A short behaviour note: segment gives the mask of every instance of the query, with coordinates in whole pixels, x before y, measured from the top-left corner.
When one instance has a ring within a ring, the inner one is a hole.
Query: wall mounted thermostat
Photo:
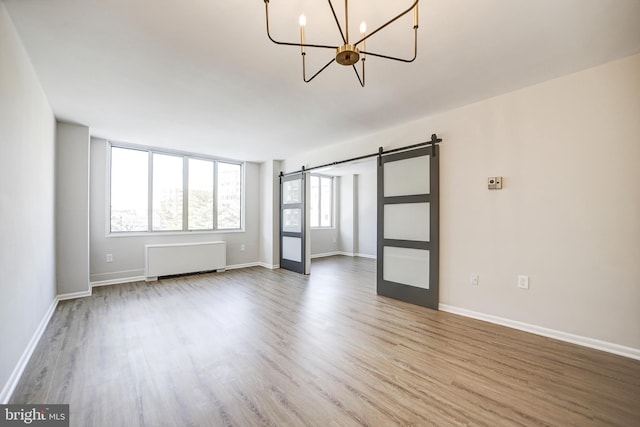
[[[503,179],[502,177],[489,177],[488,180],[488,189],[492,190],[493,189],[502,189],[502,185]]]

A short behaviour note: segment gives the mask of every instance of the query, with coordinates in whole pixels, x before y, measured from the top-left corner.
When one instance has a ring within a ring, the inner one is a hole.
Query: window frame
[[[310,226],[310,229],[335,229],[335,219],[336,213],[335,209],[336,201],[336,177],[331,175],[317,174],[312,173],[309,178],[316,177],[320,178],[318,188],[318,216],[317,220],[318,226]],[[331,204],[330,211],[330,225],[326,226],[322,226],[322,195],[322,179],[330,179],[331,183],[330,187],[331,191],[329,199]],[[311,215],[311,207],[309,207],[309,215]],[[309,194],[309,201],[313,197]],[[310,224],[312,223],[310,216]],[[311,187],[309,187],[311,192]]]
[[[111,141],[107,141],[106,196],[106,212],[105,233],[106,237],[125,237],[159,235],[211,234],[245,232],[245,202],[246,162],[233,159],[169,149],[138,145]],[[147,220],[147,229],[143,231],[111,231],[111,212],[112,149],[112,147],[146,152],[148,161],[147,202],[148,215]],[[182,157],[183,169],[182,189],[183,193],[182,230],[153,230],[153,154]],[[190,159],[208,161],[213,162],[213,229],[189,230],[189,193],[188,180]],[[239,227],[231,229],[216,229],[218,222],[218,184],[217,171],[219,162],[235,165],[239,166],[240,192],[239,208],[240,210]]]

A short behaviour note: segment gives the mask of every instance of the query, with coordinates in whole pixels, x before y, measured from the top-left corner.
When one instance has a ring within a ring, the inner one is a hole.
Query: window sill
[[[171,236],[180,235],[184,236],[191,235],[202,235],[213,234],[211,235],[221,234],[244,233],[246,229],[233,229],[229,230],[218,230],[196,231],[163,231],[141,232],[128,232],[106,233],[106,238],[139,237],[148,237]]]

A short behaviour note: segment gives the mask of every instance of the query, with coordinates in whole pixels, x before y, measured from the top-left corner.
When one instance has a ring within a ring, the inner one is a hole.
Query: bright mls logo
[[[23,405],[15,404],[13,405],[0,405],[0,427],[19,426],[61,427],[69,427],[69,404],[43,405]]]

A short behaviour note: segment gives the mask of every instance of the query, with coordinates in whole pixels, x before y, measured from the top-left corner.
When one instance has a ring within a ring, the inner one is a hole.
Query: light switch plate
[[[475,274],[472,274],[470,280],[471,286],[477,287],[478,285],[479,287],[479,275]]]
[[[518,277],[518,288],[523,289],[529,289],[529,278],[528,276],[520,275]]]

